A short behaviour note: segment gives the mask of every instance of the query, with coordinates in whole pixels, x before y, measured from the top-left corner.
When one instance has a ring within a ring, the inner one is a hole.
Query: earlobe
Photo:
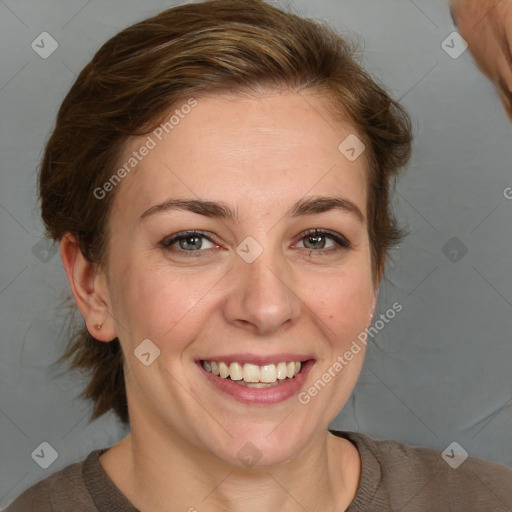
[[[70,233],[66,233],[63,237],[60,244],[60,254],[63,265],[75,302],[85,321],[89,332],[96,339],[107,342],[113,340],[117,336],[113,319],[110,313],[110,303],[105,275],[100,271],[88,260],[84,256],[75,237]]]

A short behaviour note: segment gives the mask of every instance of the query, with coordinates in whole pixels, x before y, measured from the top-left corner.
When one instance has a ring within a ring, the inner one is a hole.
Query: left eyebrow
[[[182,199],[170,198],[162,203],[152,206],[139,217],[139,221],[153,214],[175,210],[183,210],[209,217],[227,219],[233,221],[238,220],[238,211],[223,202],[218,202],[195,199]],[[349,200],[336,196],[310,196],[297,201],[285,215],[289,217],[297,217],[318,214],[337,209],[355,216],[361,222],[365,222],[365,217],[357,205]]]
[[[357,205],[351,201],[341,197],[335,196],[311,196],[302,199],[295,203],[286,215],[293,217],[323,213],[335,209],[339,209],[346,213],[352,214],[356,216],[360,222],[365,222],[365,217]]]

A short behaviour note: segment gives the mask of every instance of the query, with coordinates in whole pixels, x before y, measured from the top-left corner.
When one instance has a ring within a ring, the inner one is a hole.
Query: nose
[[[265,335],[273,334],[286,326],[289,327],[294,324],[299,317],[301,310],[301,301],[297,295],[297,291],[293,289],[293,280],[292,273],[277,251],[266,249],[253,263],[248,263],[240,257],[236,260],[235,267],[230,274],[234,282],[226,301],[224,313],[228,321],[238,327],[250,330],[254,333]]]

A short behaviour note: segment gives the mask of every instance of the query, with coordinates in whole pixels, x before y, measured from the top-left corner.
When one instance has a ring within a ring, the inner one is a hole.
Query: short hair
[[[146,135],[160,124],[172,107],[192,97],[230,93],[250,94],[262,89],[298,92],[308,90],[328,100],[332,106],[329,113],[335,119],[347,121],[366,147],[368,195],[368,226],[373,278],[380,282],[388,249],[399,241],[402,235],[390,207],[390,187],[399,170],[409,161],[412,140],[411,123],[407,113],[356,61],[357,44],[338,34],[326,24],[301,17],[259,0],[213,0],[176,6],[126,28],[106,42],[82,70],[63,101],[58,113],[55,127],[46,145],[39,176],[39,191],[42,217],[49,237],[57,242],[69,231],[75,236],[84,257],[94,265],[105,265],[108,242],[108,219],[118,186],[100,200],[92,192],[107,182],[119,165],[122,152],[132,137]],[[108,343],[97,341],[82,325],[70,330],[68,344],[59,361],[69,360],[70,367],[89,374],[89,381],[81,396],[94,402],[93,420],[112,409],[123,423],[129,422],[121,346],[117,338]]]

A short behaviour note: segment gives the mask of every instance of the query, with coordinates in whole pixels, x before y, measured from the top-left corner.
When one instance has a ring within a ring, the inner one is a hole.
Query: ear
[[[75,302],[85,321],[89,333],[97,340],[108,342],[117,337],[114,321],[110,313],[111,309],[106,277],[104,273],[89,262],[83,255],[76,239],[71,233],[66,233],[60,242],[60,253],[63,265]]]

